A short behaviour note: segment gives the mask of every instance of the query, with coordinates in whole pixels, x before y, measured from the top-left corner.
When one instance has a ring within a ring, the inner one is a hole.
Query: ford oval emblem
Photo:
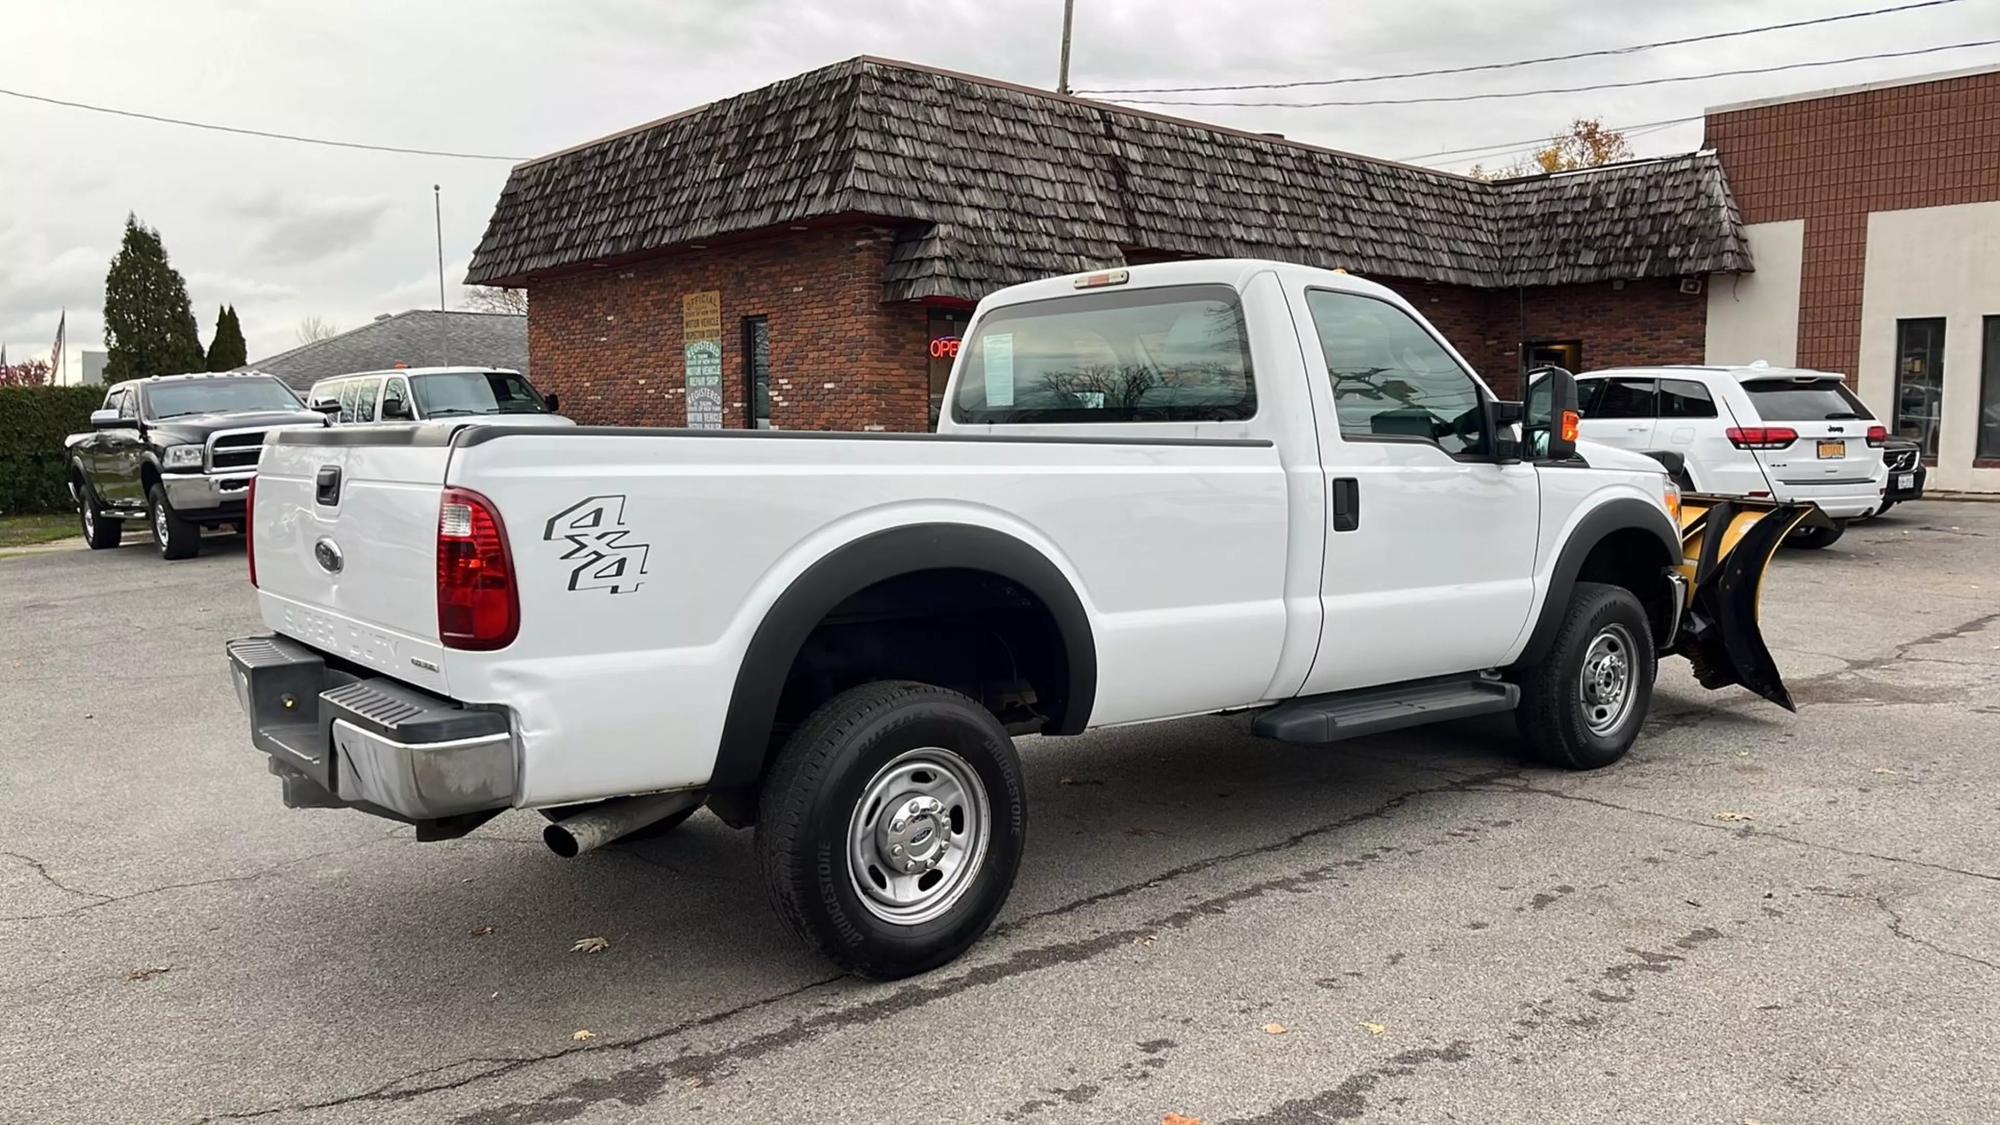
[[[320,538],[314,545],[314,557],[319,566],[329,574],[339,574],[344,564],[343,555],[338,545],[328,538]]]

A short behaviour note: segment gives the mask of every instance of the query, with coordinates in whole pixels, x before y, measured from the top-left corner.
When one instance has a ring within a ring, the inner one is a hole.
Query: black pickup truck
[[[69,486],[78,508],[84,536],[93,550],[119,546],[124,519],[147,519],[162,556],[172,560],[197,555],[203,526],[243,523],[247,491],[260,457],[265,433],[271,429],[328,426],[327,417],[306,407],[284,383],[268,375],[217,373],[149,377],[116,384],[108,390],[103,406],[91,414],[92,431],[67,438]]]

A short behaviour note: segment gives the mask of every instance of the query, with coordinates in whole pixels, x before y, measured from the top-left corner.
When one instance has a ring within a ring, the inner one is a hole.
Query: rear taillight
[[[1731,427],[1726,430],[1727,439],[1737,448],[1752,450],[1773,450],[1787,448],[1799,438],[1795,429],[1784,427]]]
[[[1866,443],[1872,447],[1880,447],[1885,444],[1888,434],[1886,426],[1871,426],[1866,433]]]
[[[504,527],[498,512],[489,499],[471,490],[448,488],[442,494],[437,533],[437,600],[440,641],[447,648],[482,651],[503,648],[515,640],[519,625],[519,603]]]
[[[242,528],[245,540],[245,550],[248,566],[249,578],[254,589],[258,585],[253,527],[256,489],[256,479],[254,475],[249,481],[246,492],[244,518]]]

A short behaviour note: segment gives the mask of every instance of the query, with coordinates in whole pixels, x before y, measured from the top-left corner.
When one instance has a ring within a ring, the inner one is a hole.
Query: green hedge
[[[94,386],[68,387],[31,386],[23,387],[0,387],[0,514],[66,511],[71,505],[65,478],[67,462],[64,437],[89,430],[89,414],[102,404],[105,388]]]

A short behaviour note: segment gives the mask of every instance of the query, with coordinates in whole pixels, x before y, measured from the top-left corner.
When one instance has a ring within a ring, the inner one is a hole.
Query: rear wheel
[[[1648,712],[1657,667],[1650,627],[1644,608],[1628,589],[1599,583],[1578,583],[1557,634],[1544,659],[1524,672],[1518,723],[1531,753],[1548,764],[1570,769],[1596,769],[1616,762],[1628,752]]]
[[[155,482],[148,490],[148,515],[155,542],[163,558],[173,560],[189,558],[198,554],[200,547],[200,529],[198,525],[179,516],[171,509],[162,484]]]
[[[855,687],[822,705],[788,740],[765,780],[759,802],[757,846],[763,876],[776,910],[797,933],[840,966],[862,976],[892,980],[939,967],[957,957],[987,930],[1011,890],[1025,841],[1025,791],[1013,743],[998,721],[976,701],[958,693],[916,682],[886,681]]]
[[[1830,521],[1829,525],[1809,525],[1796,530],[1783,541],[1786,546],[1803,549],[1822,549],[1839,540],[1844,533],[1846,525],[1844,521]]]
[[[83,537],[90,548],[99,550],[118,547],[121,543],[122,525],[119,521],[105,516],[86,479],[79,470],[72,473],[70,488],[77,505]]]

